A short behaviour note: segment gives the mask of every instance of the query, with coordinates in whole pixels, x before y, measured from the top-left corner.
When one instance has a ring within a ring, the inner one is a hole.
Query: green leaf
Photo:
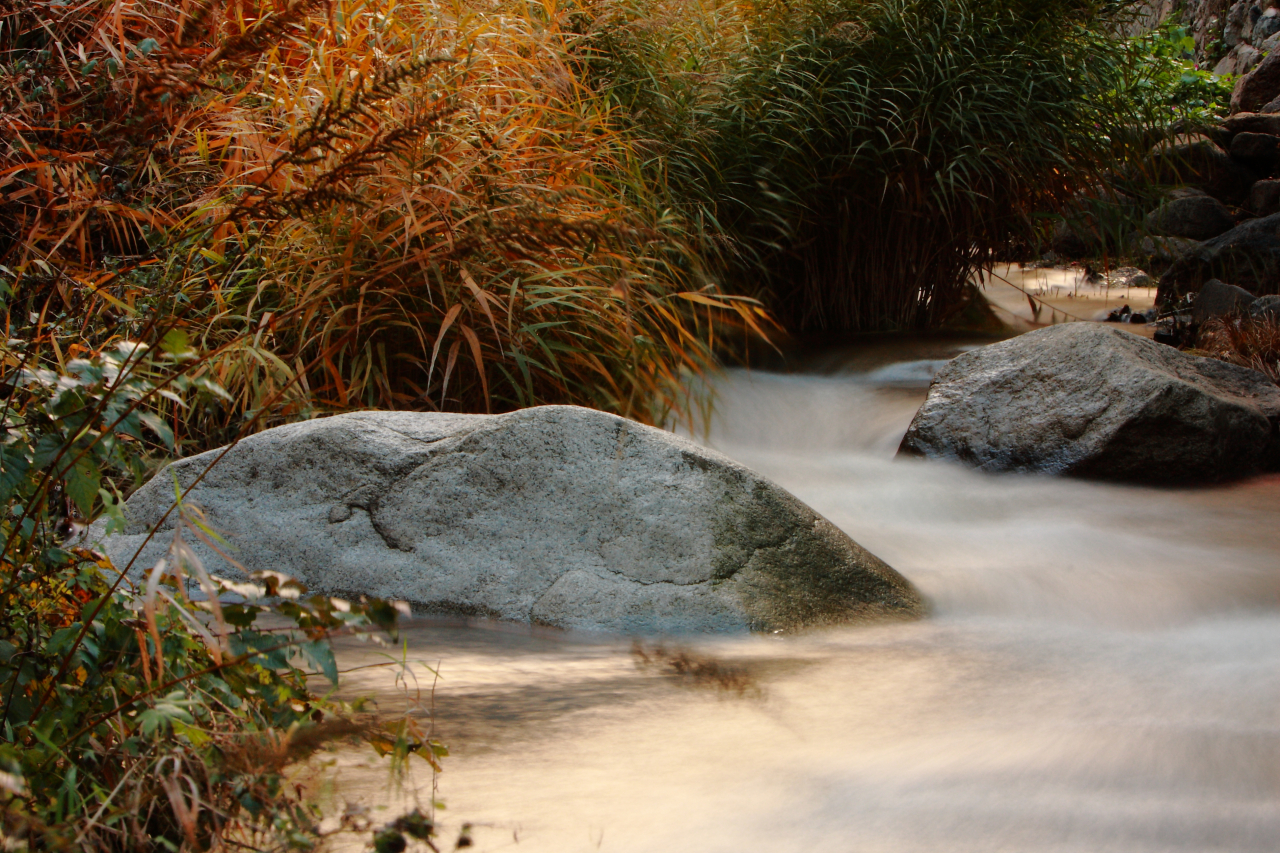
[[[78,458],[66,475],[65,486],[67,494],[85,517],[90,517],[101,487],[101,472],[87,453]]]
[[[165,333],[160,345],[162,351],[171,355],[185,355],[192,351],[189,338],[186,332],[178,328],[174,328]]]
[[[299,649],[304,658],[311,664],[321,671],[332,684],[336,686],[338,682],[338,672],[335,658],[331,647],[327,641],[321,639],[302,644]]]
[[[174,446],[174,436],[172,430],[164,420],[155,414],[147,412],[142,412],[138,414],[142,422],[156,434],[164,443],[168,449],[172,450]]]

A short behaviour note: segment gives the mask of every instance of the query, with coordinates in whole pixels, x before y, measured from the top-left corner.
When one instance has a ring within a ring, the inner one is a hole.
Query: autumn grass
[[[566,59],[575,5],[441,2],[297,2],[170,5],[149,0],[103,0],[69,6],[38,0],[3,15],[0,178],[0,284],[6,291],[10,334],[29,328],[52,363],[134,333],[155,316],[172,317],[210,359],[208,374],[234,398],[226,407],[169,415],[189,450],[215,445],[277,397],[262,426],[323,411],[368,407],[485,412],[546,403],[581,403],[654,423],[689,410],[688,379],[712,367],[718,332],[758,323],[758,306],[720,294],[690,249],[686,231],[636,179],[635,149]]]
[[[1197,334],[1196,346],[1193,352],[1222,360],[1261,372],[1273,382],[1280,385],[1280,320],[1272,313],[1256,317],[1242,317],[1232,316],[1210,319],[1201,326]]]

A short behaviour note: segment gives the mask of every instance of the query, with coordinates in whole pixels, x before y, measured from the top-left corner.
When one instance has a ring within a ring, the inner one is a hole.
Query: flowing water
[[[1280,844],[1280,478],[1201,490],[1156,490],[1025,476],[980,474],[943,463],[892,458],[934,370],[962,346],[937,341],[825,354],[800,374],[734,371],[724,377],[708,443],[785,486],[914,582],[930,602],[931,616],[923,622],[830,630],[798,637],[753,636],[684,641],[682,647],[739,674],[727,690],[635,664],[627,638],[583,637],[517,627],[419,623],[409,631],[406,656],[437,668],[439,678],[415,664],[416,700],[453,751],[437,779],[420,771],[397,793],[384,769],[345,755],[327,785],[334,801],[358,800],[395,809],[436,796],[448,806],[437,815],[451,831],[467,820],[479,851],[947,851],[1276,851]],[[344,693],[377,693],[386,709],[404,700],[382,668],[348,674]],[[347,648],[341,660],[354,666],[377,662],[373,651]]]

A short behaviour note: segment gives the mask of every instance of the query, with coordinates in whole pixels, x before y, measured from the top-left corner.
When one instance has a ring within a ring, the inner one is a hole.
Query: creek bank
[[[1224,481],[1276,469],[1280,456],[1280,388],[1256,371],[1208,358],[1193,356],[1115,328],[1091,323],[1070,323],[1048,327],[958,356],[939,371],[900,445],[899,454],[958,460],[983,470],[1049,473],[1147,484],[1186,485]]]
[[[287,425],[246,438],[230,450],[189,493],[247,568],[282,571],[325,593],[406,599],[424,610],[531,622],[569,629],[651,633],[781,631],[874,618],[913,618],[923,614],[921,599],[908,581],[786,491],[727,458],[674,435],[608,414],[571,406],[546,406],[495,416],[365,411]],[[174,462],[125,504],[131,526],[101,543],[117,565],[152,565],[164,554],[165,530],[144,546],[147,529],[161,520],[173,497],[173,477],[186,490],[220,450]],[[208,550],[200,555],[212,571],[236,573]]]

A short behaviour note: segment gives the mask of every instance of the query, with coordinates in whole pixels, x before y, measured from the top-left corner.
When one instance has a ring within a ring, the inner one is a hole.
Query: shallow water
[[[408,632],[407,658],[438,668],[438,681],[419,663],[417,705],[452,749],[443,773],[392,791],[384,768],[346,754],[329,782],[328,796],[400,808],[436,794],[448,807],[437,815],[448,829],[470,821],[478,850],[583,851],[1275,851],[1280,840],[1280,478],[1199,491],[1156,490],[1024,476],[991,476],[936,462],[893,459],[894,450],[939,363],[962,346],[932,342],[869,359],[852,352],[815,361],[818,372],[801,375],[730,372],[719,385],[721,400],[707,442],[787,487],[913,581],[930,601],[932,616],[919,623],[833,630],[797,637],[734,637],[683,642],[684,647],[739,671],[749,690],[717,690],[634,664],[627,638],[581,637],[517,627],[419,623]],[[382,668],[350,672],[343,693],[376,693],[387,710],[406,701]],[[341,660],[354,667],[379,660],[368,647],[348,647]]]

